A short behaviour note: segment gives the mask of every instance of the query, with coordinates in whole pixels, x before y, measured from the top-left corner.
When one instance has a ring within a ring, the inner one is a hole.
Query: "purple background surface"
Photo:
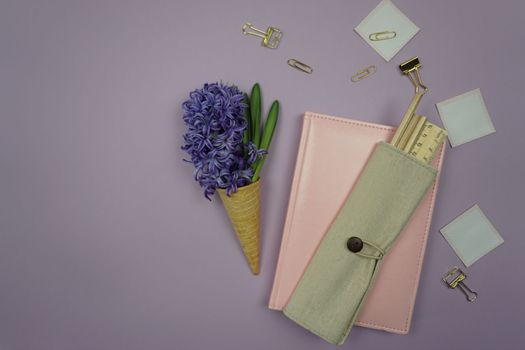
[[[70,0],[1,0],[0,7],[0,344],[1,350],[70,349],[330,349],[330,345],[266,307],[272,284],[300,133],[302,114],[307,110],[396,126],[413,93],[409,81],[397,71],[399,62],[418,54],[424,66],[423,77],[430,90],[419,110],[440,125],[435,103],[480,86],[497,133],[447,151],[411,332],[407,337],[355,327],[344,347],[355,349],[473,349],[518,348],[524,344],[525,234],[523,224],[525,124],[524,107],[525,1],[395,0],[396,5],[423,30],[388,64],[352,31],[379,1],[292,1]],[[261,82],[265,106],[278,97],[282,103],[281,119],[264,179],[261,276],[252,277],[219,200],[208,203],[192,178],[192,166],[183,163],[181,105],[190,90],[214,80],[233,82],[246,91],[255,81]],[[506,242],[468,269],[470,286],[479,292],[479,301],[470,305],[459,291],[446,290],[439,278],[450,266],[461,263],[437,230],[477,202],[504,238]],[[276,51],[261,47],[257,38],[242,36],[240,28],[247,20],[262,28],[273,24],[285,32],[281,46]],[[373,63],[379,70],[374,76],[353,85],[348,79],[358,70]],[[312,65],[315,73],[307,75],[287,67],[286,60],[293,57]]]

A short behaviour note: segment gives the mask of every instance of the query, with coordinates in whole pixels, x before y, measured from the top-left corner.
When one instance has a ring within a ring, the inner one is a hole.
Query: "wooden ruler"
[[[404,117],[391,142],[393,146],[428,164],[432,161],[437,151],[447,136],[447,132],[443,129],[428,121],[426,117],[419,115],[407,113]]]
[[[418,115],[413,115],[409,125],[403,134],[401,138],[402,143],[398,148],[420,160],[428,164],[431,162],[447,135],[445,130],[428,121],[426,117]]]

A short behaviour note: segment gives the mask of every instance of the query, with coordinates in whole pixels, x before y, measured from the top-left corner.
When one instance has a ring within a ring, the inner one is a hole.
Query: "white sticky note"
[[[388,62],[394,57],[420,29],[407,17],[389,0],[383,0],[377,6],[354,30],[373,48]],[[394,38],[386,40],[373,41],[369,39],[370,34],[383,32],[388,31],[397,33]]]
[[[459,216],[450,223],[441,229],[440,231],[444,237],[464,264],[468,267],[492,250],[504,242],[501,236],[481,210],[477,204]]]
[[[441,119],[448,133],[448,137],[452,147],[458,146],[495,132],[496,131],[494,127],[482,96],[480,89],[476,89],[436,104]]]

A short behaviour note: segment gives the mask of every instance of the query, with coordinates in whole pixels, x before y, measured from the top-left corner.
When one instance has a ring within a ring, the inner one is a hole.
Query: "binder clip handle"
[[[477,298],[477,292],[472,291],[465,283],[462,282],[458,284],[458,286],[463,293],[465,294],[466,298],[469,302],[474,302]]]

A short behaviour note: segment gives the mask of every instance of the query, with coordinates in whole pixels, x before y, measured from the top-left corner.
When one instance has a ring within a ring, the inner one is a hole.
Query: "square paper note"
[[[491,119],[484,102],[480,89],[476,89],[436,104],[440,116],[444,125],[448,132],[448,136],[452,147],[458,146],[465,143],[495,132]]]
[[[387,61],[390,61],[401,49],[420,29],[407,17],[389,0],[383,0],[354,30],[373,48]],[[395,32],[395,37],[391,39],[385,40],[374,41],[370,39],[370,35],[375,33],[386,32]]]
[[[480,258],[504,242],[500,235],[488,219],[481,210],[477,204],[462,214],[440,230],[442,234],[458,256],[462,261],[468,267]]]

